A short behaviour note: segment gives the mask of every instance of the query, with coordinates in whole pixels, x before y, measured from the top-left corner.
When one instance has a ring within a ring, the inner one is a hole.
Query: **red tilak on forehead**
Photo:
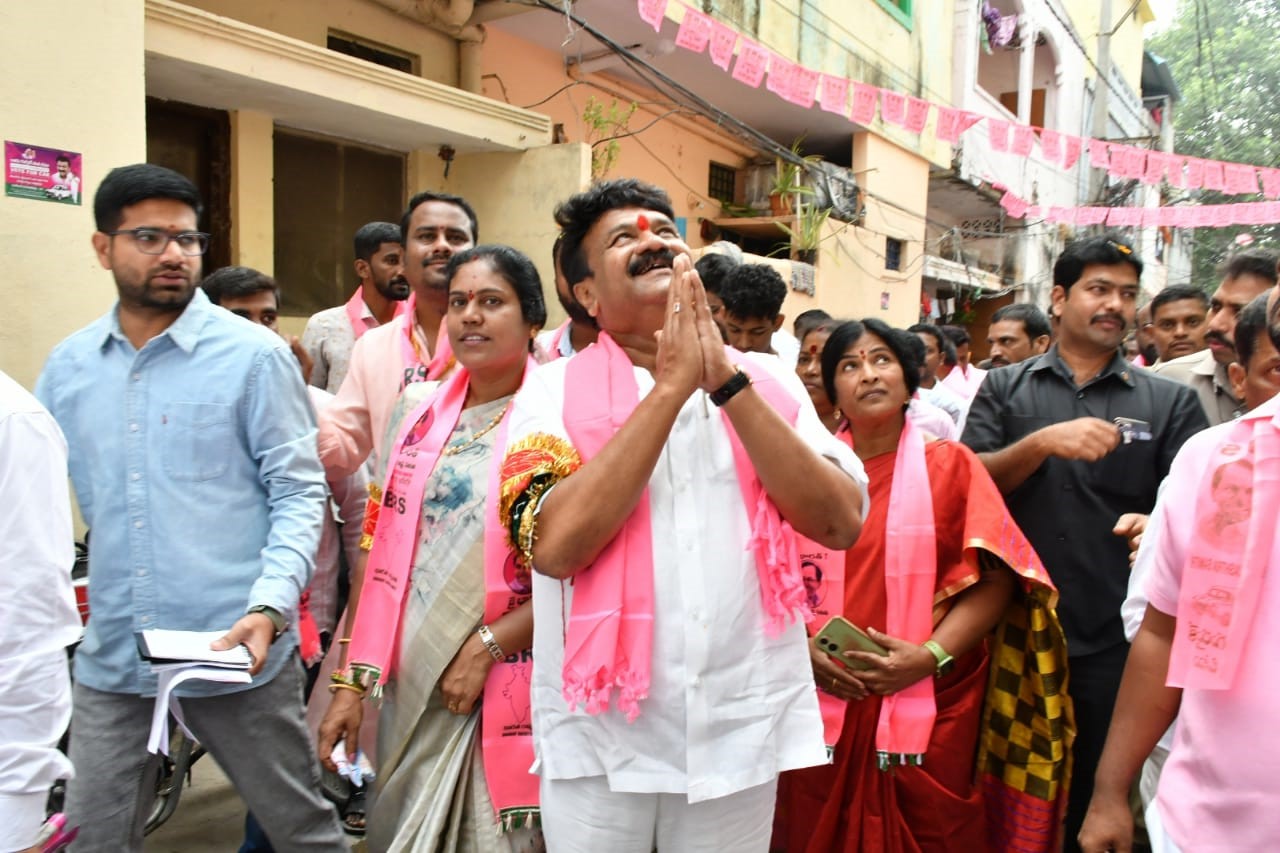
[[[476,295],[474,291],[470,290],[467,293],[467,302],[473,301]]]
[[[650,222],[645,214],[639,214],[636,219],[636,225],[639,230],[645,231],[650,229]]]
[[[819,347],[816,345],[810,345],[809,350],[809,354],[817,354],[819,351]]]

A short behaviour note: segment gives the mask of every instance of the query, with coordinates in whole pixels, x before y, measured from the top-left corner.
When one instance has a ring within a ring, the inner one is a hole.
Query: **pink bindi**
[[[650,229],[650,224],[647,216],[643,214],[638,214],[636,221],[636,226],[641,231],[646,231]]]

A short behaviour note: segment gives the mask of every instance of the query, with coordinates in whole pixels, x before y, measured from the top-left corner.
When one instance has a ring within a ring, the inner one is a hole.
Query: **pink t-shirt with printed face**
[[[1274,729],[1280,702],[1275,665],[1280,636],[1280,570],[1269,571],[1261,585],[1257,611],[1233,687],[1226,690],[1184,690],[1173,748],[1160,780],[1157,801],[1166,830],[1180,848],[1187,851],[1215,850],[1256,851],[1277,849],[1280,844],[1280,737]],[[1235,424],[1229,422],[1189,438],[1174,461],[1164,491],[1166,522],[1147,587],[1149,602],[1161,612],[1176,614],[1182,572],[1196,527],[1195,504],[1218,444]],[[1246,414],[1245,418],[1280,418],[1280,396]],[[1268,565],[1280,568],[1280,537],[1276,537]]]

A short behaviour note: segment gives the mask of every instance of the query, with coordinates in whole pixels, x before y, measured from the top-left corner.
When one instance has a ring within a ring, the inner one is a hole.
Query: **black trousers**
[[[1069,658],[1069,692],[1073,700],[1077,730],[1073,751],[1073,765],[1066,823],[1065,852],[1072,853],[1080,850],[1077,840],[1093,791],[1094,776],[1104,745],[1129,648],[1126,642],[1097,653]]]

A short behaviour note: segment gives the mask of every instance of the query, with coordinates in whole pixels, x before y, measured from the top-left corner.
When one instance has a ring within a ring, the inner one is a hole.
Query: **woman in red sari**
[[[845,617],[888,651],[887,655],[848,652],[846,668],[811,642],[812,666],[834,740],[833,765],[783,774],[773,849],[795,852],[1056,849],[1059,805],[1065,801],[1070,710],[1065,694],[1065,647],[1052,608],[1056,595],[1039,560],[1007,513],[1003,499],[976,456],[963,445],[922,434],[904,415],[919,378],[918,338],[874,320],[844,323],[832,332],[822,354],[824,385],[848,421],[841,433],[862,460],[870,481],[871,507],[858,542],[846,554],[844,579],[823,579],[838,585]]]

